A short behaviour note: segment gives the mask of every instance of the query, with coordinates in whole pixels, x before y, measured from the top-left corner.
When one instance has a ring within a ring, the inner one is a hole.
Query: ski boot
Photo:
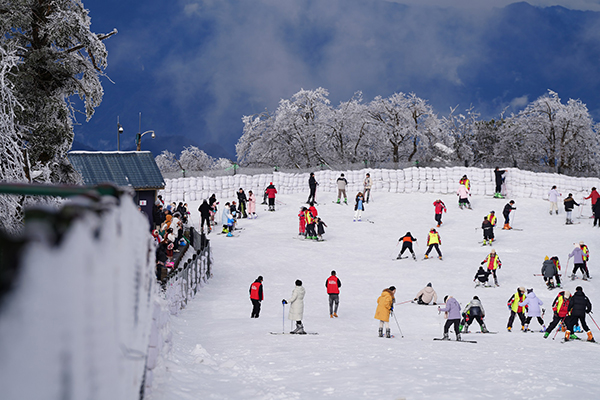
[[[356,222],[356,218],[353,218],[353,222]]]
[[[483,241],[483,245],[487,245],[487,243],[488,245],[487,240],[484,239]]]
[[[540,331],[540,333],[543,333],[547,330],[546,329],[545,325],[542,325],[542,327]]]
[[[484,333],[489,333],[489,331],[485,325],[482,325],[481,328],[481,332]]]
[[[450,340],[448,333],[444,333],[443,336],[442,340]]]
[[[231,232],[228,232],[226,236],[228,237],[232,237],[233,236]]]
[[[330,318],[334,318],[332,313],[331,315],[330,313]]]
[[[544,336],[544,339],[548,338],[550,333],[551,332],[545,332],[543,338]]]
[[[512,332],[512,327],[507,327],[507,331],[510,332]]]
[[[462,340],[461,338],[461,334],[459,333],[456,334],[456,339],[457,341],[461,341]]]
[[[336,204],[340,204],[340,200],[338,197]]]
[[[595,342],[595,339],[594,339],[591,331],[588,331],[587,334],[588,338],[587,341],[591,342]]]
[[[472,210],[472,207],[469,203],[467,206],[468,209]]]
[[[429,258],[427,254],[425,254],[424,257],[424,259],[428,259]]]
[[[413,252],[412,256],[415,261],[417,261],[416,256]]]
[[[463,205],[461,204],[460,203],[459,207],[462,211],[463,208]]]
[[[463,325],[459,325],[459,332],[465,332],[465,326]]]
[[[387,328],[389,329],[386,329],[386,336],[384,337],[388,338],[391,338],[391,329]]]
[[[333,316],[336,318],[338,317],[337,313],[334,312]]]
[[[383,328],[379,328],[378,332],[378,336],[381,337],[385,336],[383,334]]]
[[[442,256],[437,257],[441,260],[442,260]]]

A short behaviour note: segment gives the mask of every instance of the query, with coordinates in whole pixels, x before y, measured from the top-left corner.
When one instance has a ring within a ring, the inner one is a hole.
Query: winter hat
[[[581,286],[577,286],[579,287],[576,287],[576,292],[582,292],[583,290]]]
[[[492,247],[491,252],[492,254],[496,254],[495,248],[494,250]]]
[[[473,299],[475,300],[479,300],[478,296],[474,296]]]
[[[531,289],[527,289],[527,292],[528,294],[533,292],[533,288],[529,288]]]
[[[569,193],[568,197],[572,197],[574,195],[571,193]]]
[[[344,173],[341,173],[341,177],[344,177]]]
[[[520,287],[517,289],[523,293],[527,291],[526,290],[525,288],[521,286],[522,287]]]
[[[432,287],[432,285],[430,281],[427,285],[427,287]]]
[[[391,286],[388,288],[391,292],[392,291],[396,290],[396,287],[395,286]]]
[[[445,304],[447,300],[449,296],[449,295],[446,295],[444,298],[444,302]]]
[[[545,261],[550,259],[549,258],[547,255],[546,255],[544,259]]]
[[[300,280],[296,280],[295,285],[298,286],[302,286],[302,281]]]
[[[584,241],[580,241],[579,244],[580,245],[584,245]]]
[[[273,182],[270,182],[270,185],[273,185]]]
[[[491,214],[495,214],[495,211],[491,210],[493,211],[490,211]]]
[[[258,276],[257,280],[261,282],[263,281],[263,277],[262,276]]]
[[[568,291],[564,291],[563,297],[568,298],[572,297],[571,296],[571,293],[567,290]]]

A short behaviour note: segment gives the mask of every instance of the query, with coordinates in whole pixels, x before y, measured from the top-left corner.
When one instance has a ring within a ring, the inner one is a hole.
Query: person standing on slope
[[[553,185],[551,189],[548,193],[548,199],[550,203],[550,207],[549,214],[552,215],[552,211],[555,210],[555,213],[558,214],[558,204],[557,206],[558,199],[562,194],[558,192],[556,185]]]
[[[527,318],[526,318],[523,331],[525,332],[529,331],[529,324],[534,316],[536,317],[539,324],[540,324],[541,328],[540,332],[545,332],[546,328],[542,316],[542,312],[540,308],[543,304],[542,300],[538,299],[532,288],[526,290],[527,292],[526,299],[518,304],[519,306],[527,308]]]
[[[572,257],[574,260],[574,266],[571,277],[572,280],[576,279],[576,273],[580,268],[583,276],[582,279],[587,281],[587,276],[585,271],[585,267],[584,258],[585,255],[579,244],[574,243],[575,248],[572,251],[568,256],[569,261]]]
[[[564,207],[566,214],[566,224],[573,224],[572,217],[572,212],[575,206],[579,206],[579,205],[574,199],[572,193],[569,193],[568,197],[563,201]]]
[[[433,288],[431,283],[428,283],[427,286],[417,293],[413,301],[420,305],[428,305],[432,302],[432,305],[436,305],[437,299],[437,294]]]
[[[263,276],[259,276],[250,287],[249,291],[251,300],[253,307],[251,314],[251,318],[259,318],[260,311],[261,307],[261,303],[263,299],[263,286],[262,284],[263,280]]]
[[[578,286],[569,303],[568,307],[569,313],[565,320],[567,328],[565,335],[565,341],[572,339],[578,339],[578,337],[572,334],[574,326],[579,321],[581,326],[587,333],[587,341],[595,342],[592,334],[586,322],[585,318],[587,313],[591,313],[592,309],[592,305],[588,297],[584,293],[582,287]]]
[[[362,211],[364,211],[364,197],[363,195],[360,191],[355,198],[355,203],[354,210],[355,210],[353,222],[359,221],[360,223],[362,215]]]
[[[561,285],[560,278],[560,264],[557,256],[553,256],[552,258],[548,258],[548,256],[546,256],[541,269],[541,273],[546,284],[548,289],[552,289]],[[556,278],[556,286],[552,279]]]
[[[505,179],[502,175],[507,171],[505,170],[500,170],[497,166],[494,171],[495,179],[495,192],[494,197],[499,198],[503,198],[503,196],[501,192],[502,190],[502,185]]]
[[[269,185],[266,189],[265,192],[267,196],[268,200],[268,210],[271,211],[275,211],[275,202],[277,191],[275,187],[271,181]]]
[[[496,271],[502,267],[502,263],[497,254],[496,253],[495,249],[491,249],[490,254],[480,263],[490,271],[494,278],[494,282],[496,286],[499,286]]]
[[[290,308],[288,316],[288,320],[296,321],[296,329],[290,332],[290,334],[306,334],[302,321],[303,317],[304,305],[305,290],[303,286],[301,280],[296,280],[295,285],[296,285],[289,300],[282,299],[282,304],[290,304]]]
[[[315,177],[313,172],[311,172],[310,175],[308,183],[310,192],[309,195],[307,202],[309,204],[316,201],[316,191],[318,184]]]
[[[393,306],[395,301],[395,297],[396,290],[395,286],[391,286],[388,288],[383,290],[380,296],[377,301],[378,305],[377,304],[376,312],[374,318],[379,320],[379,337],[383,337],[383,329],[386,328],[386,338],[391,338],[391,331],[389,325],[389,320],[390,316],[393,311]]]
[[[594,209],[595,211],[595,206],[597,202],[598,198],[600,198],[600,193],[597,192],[596,187],[593,187],[592,186],[590,195],[586,197],[584,197],[584,200],[589,199],[591,199],[591,208],[593,213],[595,214]]]
[[[445,312],[445,316],[446,320],[444,328],[443,340],[450,340],[448,334],[450,326],[453,326],[456,336],[456,340],[459,341],[461,340],[460,330],[459,326],[461,317],[461,307],[458,301],[452,296],[446,295],[444,298],[445,305],[444,309],[438,306],[438,313]]]
[[[338,189],[337,204],[340,204],[340,200],[343,195],[344,201],[344,203],[347,204],[347,200],[346,189],[347,183],[348,183],[344,176],[343,172],[336,181]]]
[[[472,209],[471,205],[468,199],[470,195],[469,191],[465,185],[463,184],[462,183],[457,191],[457,195],[459,198],[458,202],[460,210],[461,209],[465,207],[469,209]]]
[[[463,185],[467,188],[465,189],[470,192],[470,188],[471,188],[470,184],[470,180],[468,179],[467,175],[463,175],[463,176],[459,181],[459,185]]]
[[[514,203],[515,203],[514,200],[510,200],[505,206],[503,210],[504,224],[503,230],[509,230],[513,228],[509,225],[510,218],[510,214],[512,210],[516,210],[516,207],[513,207]]]
[[[463,319],[460,324],[459,329],[461,332],[468,333],[469,331],[469,327],[475,319],[479,323],[481,332],[484,333],[489,333],[488,329],[487,329],[483,320],[485,317],[485,311],[478,296],[474,296],[472,300],[466,306],[462,313]]]
[[[589,260],[589,253],[590,255],[589,249],[587,245],[585,245],[584,241],[579,241],[579,245],[583,252],[584,271],[588,279],[590,278],[590,275],[587,263]]]
[[[429,254],[434,247],[436,251],[440,260],[442,260],[442,255],[441,251],[439,247],[441,244],[441,239],[439,233],[434,229],[436,228],[432,228],[429,233],[428,236],[428,240],[427,242],[428,248],[424,256],[425,260],[429,258]]]
[[[238,203],[238,211],[241,219],[242,218],[246,218],[248,217],[247,212],[247,198],[243,188],[240,188],[238,192],[237,191]]]
[[[257,218],[256,212],[256,200],[255,196],[251,190],[248,193],[248,214],[252,220]]]
[[[333,270],[330,277],[326,280],[325,284],[327,292],[329,299],[329,304],[330,318],[338,317],[337,312],[339,304],[339,298],[340,288],[342,284],[340,280],[337,276],[335,270]]]
[[[200,228],[200,232],[204,233],[204,225],[206,224],[207,229],[206,234],[210,233],[212,229],[211,227],[210,220],[210,207],[207,200],[205,199],[201,205],[199,206],[198,211],[200,212],[201,218]]]
[[[552,306],[553,314],[553,319],[545,331],[544,338],[547,338],[555,327],[560,323],[564,324],[565,317],[568,315],[568,308],[571,295],[570,291],[561,291],[557,296],[554,301]]]
[[[372,181],[369,173],[367,173],[365,178],[364,181],[364,190],[363,192],[366,199],[365,200],[366,203],[368,203],[370,198],[370,194],[372,186]]]
[[[483,245],[492,244],[494,237],[493,227],[492,223],[488,220],[488,216],[484,216],[484,218],[481,227],[483,234]]]
[[[508,301],[507,305],[510,311],[509,319],[507,324],[507,328],[508,332],[511,332],[515,317],[518,315],[522,325],[522,330],[524,330],[525,322],[526,319],[525,314],[526,307],[518,305],[526,299],[525,294],[526,289],[523,287],[519,287],[515,293],[511,297]]]
[[[306,236],[306,214],[307,208],[305,207],[300,207],[300,210],[298,215],[299,219],[299,233],[298,235]]]
[[[416,262],[416,256],[413,250],[412,244],[418,240],[412,236],[410,232],[407,232],[404,236],[399,239],[398,242],[402,242],[402,247],[397,259],[401,259],[402,258],[402,254],[408,249],[412,255],[413,258]]]
[[[447,211],[446,208],[445,204],[443,203],[441,199],[437,199],[433,204],[435,208],[435,216],[434,218],[437,223],[437,227],[440,227],[442,224],[442,213]]]
[[[318,237],[317,235],[317,240],[321,241],[324,240],[323,237],[325,230],[324,228],[328,226],[324,223],[324,222],[320,217],[316,217],[316,223],[315,221]]]
[[[317,239],[317,235],[315,229],[316,223],[316,219],[313,215],[310,210],[305,210],[306,233],[306,238],[315,240]]]

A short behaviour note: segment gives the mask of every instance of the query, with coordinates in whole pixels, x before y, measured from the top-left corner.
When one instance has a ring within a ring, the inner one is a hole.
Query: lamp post
[[[136,151],[141,151],[141,139],[145,134],[150,133],[153,140],[156,136],[155,133],[153,130],[149,130],[140,134],[139,132],[136,136],[136,147],[137,145]]]
[[[122,126],[120,125],[119,121],[119,117],[117,117],[117,138],[117,151],[120,151],[120,136],[123,132],[124,130]]]

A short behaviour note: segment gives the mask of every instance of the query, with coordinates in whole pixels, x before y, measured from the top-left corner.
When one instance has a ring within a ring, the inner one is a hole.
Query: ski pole
[[[591,315],[590,313],[589,315],[590,317],[599,330],[600,330],[600,328],[594,319]]]
[[[395,320],[402,338],[404,337],[398,322],[396,316],[394,312],[393,311],[391,312],[394,317]]]
[[[285,333],[285,303],[282,303],[283,308],[282,319],[282,334]]]
[[[397,303],[395,304],[398,305],[404,304],[406,303],[414,301],[412,300],[408,300],[406,301],[405,301]]]
[[[565,317],[563,317],[560,322],[557,326],[555,334],[552,339],[555,340],[555,338],[560,330],[561,330],[562,325],[563,327]]]

